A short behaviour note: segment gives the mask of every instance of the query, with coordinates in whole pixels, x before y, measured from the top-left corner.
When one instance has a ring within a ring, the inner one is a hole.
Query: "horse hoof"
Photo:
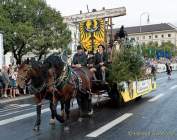
[[[78,120],[78,122],[82,122],[83,118],[80,117]]]
[[[62,118],[58,121],[60,121],[60,123],[64,123],[65,122],[64,118]]]
[[[89,113],[88,111],[88,115],[91,116],[93,115],[93,108]]]
[[[64,131],[69,131],[70,129],[70,127],[69,126],[65,126],[64,129]]]
[[[55,125],[56,122],[55,119],[50,119],[49,125],[50,124],[51,125]]]
[[[39,126],[35,126],[33,129],[33,131],[38,132],[40,130]]]

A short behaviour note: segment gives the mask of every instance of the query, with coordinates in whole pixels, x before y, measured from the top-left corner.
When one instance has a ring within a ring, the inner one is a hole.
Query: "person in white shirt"
[[[16,80],[17,78],[17,72],[16,68],[15,68],[11,70],[10,77],[11,77],[10,80],[11,78],[10,82],[11,80],[11,85],[10,94],[11,98],[14,97],[15,99],[17,92]]]

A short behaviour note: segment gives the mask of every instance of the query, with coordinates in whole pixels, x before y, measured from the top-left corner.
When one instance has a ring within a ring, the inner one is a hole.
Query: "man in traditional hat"
[[[108,61],[108,56],[106,52],[105,51],[105,47],[103,45],[99,45],[98,47],[98,51],[95,56],[95,67],[96,67],[99,78],[100,79],[104,82],[105,82],[106,74],[106,68]]]
[[[73,58],[72,65],[73,68],[77,68],[86,67],[87,65],[87,57],[80,44],[79,46],[78,44],[77,48],[77,52],[74,56]]]

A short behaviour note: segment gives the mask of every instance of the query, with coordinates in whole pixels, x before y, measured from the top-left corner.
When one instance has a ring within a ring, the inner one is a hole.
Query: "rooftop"
[[[177,29],[174,25],[167,23],[169,24],[165,23],[161,23],[161,24],[144,25],[141,26],[141,33],[150,32],[164,31],[171,30],[175,30]],[[129,34],[138,33],[140,33],[140,26],[135,26],[133,27],[125,27],[125,31]],[[113,29],[113,33],[117,33],[115,32],[119,31],[119,28],[115,28],[117,29]]]

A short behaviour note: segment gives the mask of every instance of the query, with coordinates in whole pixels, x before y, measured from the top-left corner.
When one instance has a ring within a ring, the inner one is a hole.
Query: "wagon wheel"
[[[109,93],[108,93],[110,98],[111,98],[114,104],[119,107],[123,105],[124,104],[124,100],[123,99],[120,91],[118,91],[116,83],[115,85],[114,83],[111,87],[111,89]]]
[[[138,101],[142,99],[142,96],[140,96],[136,98],[135,101]]]

